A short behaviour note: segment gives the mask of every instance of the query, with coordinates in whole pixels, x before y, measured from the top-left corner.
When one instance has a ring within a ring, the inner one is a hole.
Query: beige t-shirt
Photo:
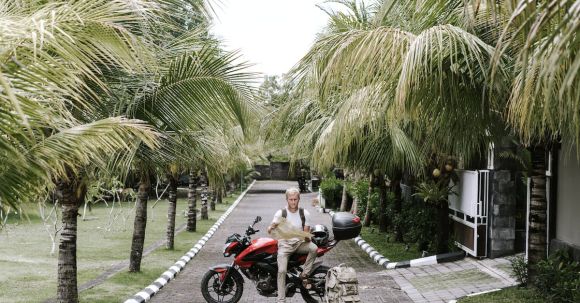
[[[305,237],[309,237],[311,235],[308,233],[303,231],[299,210],[294,213],[290,212],[286,206],[287,216],[285,220],[282,216],[282,210],[278,210],[275,214],[272,223],[278,224],[278,227],[272,231],[271,235],[276,239],[289,242],[303,241]],[[310,215],[308,211],[304,209],[305,226],[311,226],[310,219]]]
[[[299,210],[298,210],[294,213],[290,212],[286,206],[285,208],[287,212],[287,216],[286,218],[289,223],[290,223],[296,228],[300,230],[303,230],[302,225],[302,221],[300,217]],[[272,222],[275,224],[279,224],[281,222],[282,216],[282,210],[280,209],[275,213],[274,218]],[[305,208],[304,210],[305,224],[303,225],[307,226],[311,226],[310,214]]]

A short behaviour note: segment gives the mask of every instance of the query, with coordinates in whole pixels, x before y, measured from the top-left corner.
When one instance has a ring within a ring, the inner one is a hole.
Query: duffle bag
[[[341,263],[340,265],[332,268],[327,272],[326,279],[326,303],[360,303],[361,301],[359,297],[358,282],[355,269],[351,267],[348,267]]]

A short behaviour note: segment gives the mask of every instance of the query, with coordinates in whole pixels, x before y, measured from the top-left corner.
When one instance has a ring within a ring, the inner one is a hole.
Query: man
[[[298,238],[286,239],[279,239],[278,244],[277,262],[278,266],[277,284],[278,292],[278,303],[284,303],[286,296],[286,279],[288,259],[291,254],[296,253],[308,253],[301,276],[304,286],[308,287],[308,282],[307,278],[315,261],[317,246],[310,241],[309,237],[302,239]],[[271,224],[268,228],[269,233],[278,226],[284,217],[292,226],[305,232],[310,232],[310,215],[308,211],[298,207],[300,199],[300,191],[295,188],[288,188],[285,193],[287,204],[285,208],[277,211]]]

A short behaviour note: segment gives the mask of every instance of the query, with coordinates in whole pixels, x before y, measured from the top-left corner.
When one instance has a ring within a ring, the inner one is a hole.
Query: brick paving
[[[254,238],[266,236],[265,228],[271,220],[275,211],[285,205],[283,192],[287,187],[296,186],[296,182],[272,181],[259,181],[254,186],[200,252],[184,269],[181,273],[148,302],[201,303],[205,302],[201,294],[200,287],[201,278],[210,266],[221,263],[231,263],[233,258],[224,258],[222,254],[223,245],[227,236],[235,232],[242,233],[250,222],[258,215],[263,217],[263,221],[255,226],[262,231],[252,237]],[[344,263],[355,268],[358,274],[361,298],[362,302],[414,302],[401,289],[395,281],[395,277],[384,274],[384,270],[373,262],[353,241],[342,241],[335,248],[321,259],[327,265],[332,266]],[[313,217],[313,222],[325,224],[330,227],[330,217],[326,214],[319,213],[310,203],[316,194],[303,194],[300,205],[309,211]],[[240,302],[275,302],[275,298],[266,298],[258,295],[253,283],[245,279],[244,293]],[[299,294],[286,301],[292,303],[303,302]]]
[[[413,301],[418,303],[423,302],[438,303],[445,302],[462,297],[472,293],[476,293],[516,285],[516,281],[512,278],[508,259],[503,258],[478,260],[471,258],[467,258],[463,260],[451,263],[445,263],[428,266],[384,271],[380,274],[392,277],[401,288]]]

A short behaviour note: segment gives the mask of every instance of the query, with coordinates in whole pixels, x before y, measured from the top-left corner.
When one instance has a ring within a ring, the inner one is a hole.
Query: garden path
[[[511,272],[509,261],[504,258],[479,260],[468,258],[460,261],[413,268],[405,268],[393,270],[385,270],[376,264],[352,241],[344,241],[321,259],[326,265],[333,266],[344,263],[356,268],[359,279],[361,302],[433,302],[442,303],[471,294],[515,285],[516,281],[510,276]],[[222,257],[223,244],[227,236],[236,232],[241,234],[256,216],[262,216],[264,220],[255,226],[261,231],[253,237],[267,236],[265,230],[275,211],[285,205],[283,193],[287,187],[296,186],[295,182],[275,181],[258,181],[200,252],[174,279],[157,293],[149,302],[201,303],[205,302],[200,292],[200,283],[202,276],[210,266],[221,263],[229,263],[232,259]],[[314,222],[330,226],[330,215],[319,212],[310,202],[316,197],[315,193],[302,194],[300,205],[310,211]],[[275,302],[275,298],[266,298],[258,295],[253,283],[246,280],[243,297],[240,302]],[[292,299],[286,300],[292,303],[303,302],[298,293]]]
[[[266,236],[265,230],[272,218],[275,211],[285,205],[283,193],[287,187],[296,186],[296,182],[274,181],[258,181],[211,239],[206,244],[197,256],[169,283],[156,294],[149,302],[200,303],[205,302],[201,294],[200,285],[202,276],[212,265],[231,262],[231,258],[224,258],[222,254],[223,244],[227,236],[235,232],[242,233],[250,222],[258,215],[263,217],[263,221],[255,226],[261,231],[253,237],[261,237]],[[327,265],[332,266],[344,263],[355,268],[359,278],[361,298],[362,302],[412,302],[408,296],[402,291],[391,276],[379,274],[385,270],[378,266],[352,241],[343,241],[329,253],[320,259]],[[330,217],[326,214],[320,213],[310,204],[316,193],[302,194],[300,206],[306,208],[312,214],[314,222],[330,226]],[[252,282],[246,280],[244,287],[244,294],[240,302],[275,302],[275,298],[266,298],[258,295]],[[292,298],[286,302],[304,302],[298,293]]]

